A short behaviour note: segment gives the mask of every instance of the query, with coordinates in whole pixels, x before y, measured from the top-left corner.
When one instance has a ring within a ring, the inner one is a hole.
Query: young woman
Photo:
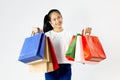
[[[62,24],[63,19],[61,14],[59,10],[55,9],[53,9],[49,11],[48,14],[45,15],[44,19],[43,32],[48,36],[49,36],[53,44],[56,54],[57,59],[60,67],[59,69],[52,72],[45,73],[45,80],[71,80],[72,72],[71,65],[69,61],[65,58],[66,51],[70,42],[70,41],[72,37],[72,35],[71,35],[63,29]],[[91,28],[87,28],[86,31],[87,31],[86,33],[91,31]],[[36,31],[37,28],[34,28],[34,30],[36,33],[40,31]]]

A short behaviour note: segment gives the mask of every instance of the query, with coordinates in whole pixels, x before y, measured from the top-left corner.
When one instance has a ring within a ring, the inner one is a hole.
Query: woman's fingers
[[[33,32],[36,34],[40,32],[43,32],[43,30],[38,27],[33,27]]]
[[[35,34],[39,32],[38,27],[33,27],[33,31]]]
[[[90,35],[91,33],[92,28],[91,27],[87,27],[85,30],[85,35],[88,34]]]

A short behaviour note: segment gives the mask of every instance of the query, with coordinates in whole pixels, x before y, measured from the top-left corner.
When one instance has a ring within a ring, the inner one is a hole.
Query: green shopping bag
[[[71,41],[69,45],[69,47],[66,53],[66,58],[71,61],[74,61],[75,55],[76,44],[77,36],[82,34],[76,34],[78,35],[73,35]]]

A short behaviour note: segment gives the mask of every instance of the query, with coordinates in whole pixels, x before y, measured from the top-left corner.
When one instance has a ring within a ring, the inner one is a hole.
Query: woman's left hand
[[[91,27],[87,27],[85,30],[85,35],[88,34],[90,35],[91,33],[92,28]]]

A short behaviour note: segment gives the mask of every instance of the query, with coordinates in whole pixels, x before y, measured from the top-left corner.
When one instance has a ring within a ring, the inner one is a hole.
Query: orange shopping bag
[[[94,61],[99,62],[105,59],[106,59],[106,55],[103,48],[101,43],[98,37],[96,36],[86,35],[82,35],[82,45],[83,49],[84,59],[87,61]]]

